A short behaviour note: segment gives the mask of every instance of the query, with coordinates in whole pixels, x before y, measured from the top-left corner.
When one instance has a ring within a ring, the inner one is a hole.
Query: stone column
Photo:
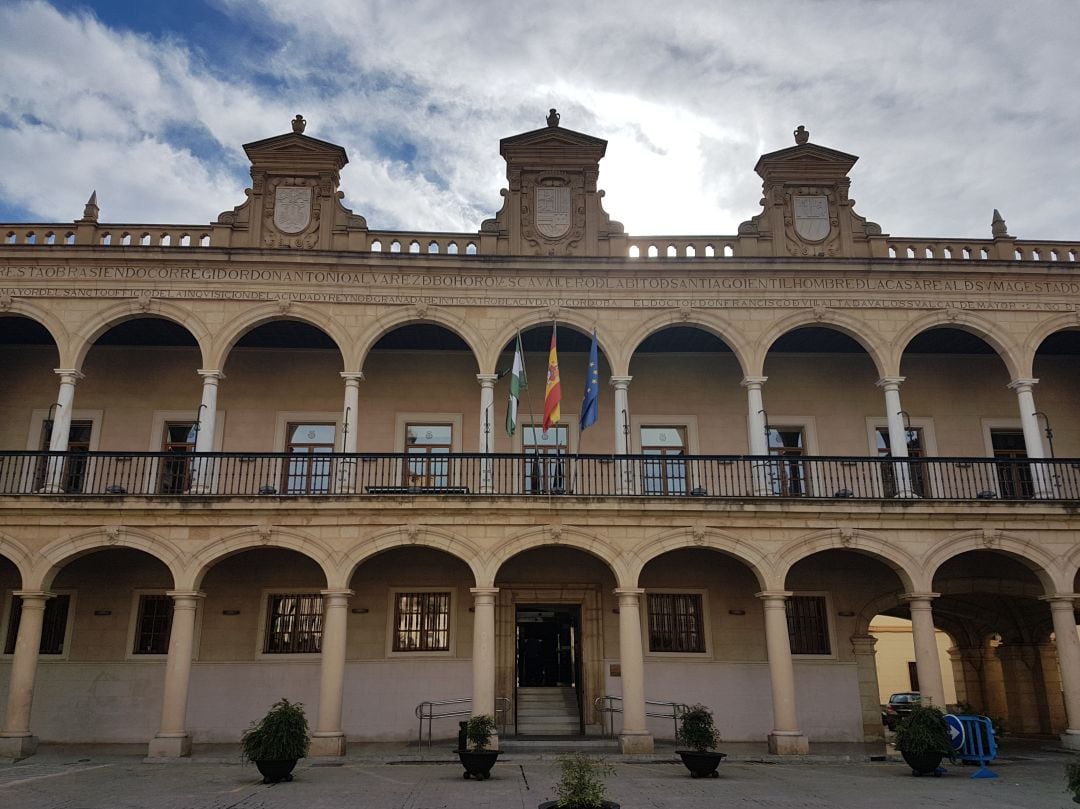
[[[477,374],[476,377],[481,387],[479,444],[478,451],[482,456],[480,463],[480,493],[490,493],[494,491],[493,464],[490,454],[494,451],[494,435],[496,427],[496,422],[494,410],[494,385],[498,378],[498,374]]]
[[[746,376],[741,383],[747,390],[748,404],[748,449],[750,455],[760,458],[769,456],[768,438],[766,431],[766,423],[762,392],[762,388],[768,377],[763,376],[754,377]],[[771,494],[771,488],[769,484],[769,462],[764,460],[754,461],[751,469],[753,493],[756,496],[765,496]]]
[[[1011,381],[1007,386],[1016,392],[1027,458],[1039,461],[1031,465],[1033,497],[1038,498],[1053,497],[1053,490],[1050,467],[1043,461],[1045,454],[1041,431],[1038,422],[1032,388],[1040,380],[1031,378],[1022,378]]]
[[[1040,685],[1036,682],[1041,679],[1041,674],[1038,670],[1039,659],[1037,649],[1030,643],[1004,643],[997,648],[997,655],[1002,665],[1005,695],[1008,706],[1009,730],[1025,734],[1036,734],[1046,732],[1042,722],[1043,707],[1040,703]]]
[[[173,611],[168,656],[166,666],[161,722],[159,731],[149,743],[148,757],[182,757],[190,755],[191,739],[186,729],[186,716],[189,692],[190,674],[194,652],[194,640],[198,602],[206,595],[196,591],[168,591],[173,600]]]
[[[195,447],[196,453],[207,453],[215,451],[217,397],[219,382],[226,377],[220,370],[199,369],[197,372],[203,379],[201,402],[197,417],[198,428]],[[200,458],[195,461],[193,478],[192,493],[201,494],[212,493],[213,482],[215,474],[214,463],[210,459]]]
[[[346,652],[348,602],[354,591],[347,589],[327,589],[321,591],[323,598],[323,629],[321,645],[321,670],[318,720],[316,730],[312,733],[310,755],[315,756],[344,756],[346,751],[346,740],[342,725],[342,713]]]
[[[1061,738],[1064,746],[1070,749],[1080,750],[1080,642],[1077,637],[1076,623],[1074,611],[1074,593],[1044,597],[1050,604],[1052,616],[1067,724],[1067,728]]]
[[[76,369],[53,369],[60,377],[60,384],[52,421],[49,448],[49,452],[66,452],[68,448],[76,383],[85,376]],[[60,493],[64,491],[63,482],[66,457],[49,457],[43,491],[51,493]]]
[[[0,758],[21,759],[33,755],[37,748],[37,738],[30,732],[30,719],[43,622],[45,603],[54,594],[41,591],[15,591],[12,596],[22,598],[22,608],[15,648],[10,670],[7,703],[3,728],[0,732]]]
[[[342,454],[353,454],[357,452],[358,442],[358,431],[359,385],[365,378],[363,372],[341,372],[340,375],[345,384],[342,424]],[[338,492],[345,494],[353,494],[356,490],[356,460],[352,458],[340,460],[338,468]]]
[[[782,591],[764,591],[757,594],[763,605],[764,612],[766,641],[772,693],[773,717],[773,730],[768,739],[769,751],[774,754],[785,755],[798,755],[809,753],[808,739],[799,730],[797,717],[793,666],[785,603],[791,593]]]
[[[909,604],[916,662],[921,694],[924,702],[946,711],[945,697],[931,603],[940,594],[934,593],[909,593],[901,597]]]
[[[619,588],[614,591],[619,600],[619,644],[622,687],[623,725],[620,737],[620,749],[624,754],[651,753],[654,748],[653,737],[647,726],[644,687],[644,670],[640,602],[644,590],[639,588]]]
[[[632,443],[630,437],[630,416],[628,396],[628,388],[633,376],[611,376],[609,382],[614,389],[614,403],[615,455],[629,455],[632,449]],[[616,466],[616,494],[634,493],[635,489],[633,467],[629,461],[617,461]]]
[[[1036,645],[1039,659],[1039,667],[1042,674],[1043,693],[1040,697],[1040,702],[1045,704],[1048,732],[1055,734],[1062,734],[1068,729],[1068,722],[1064,702],[1064,693],[1061,679],[1056,646],[1053,642],[1047,642]]]
[[[952,647],[948,651],[958,702],[967,703],[984,712],[989,710],[985,696],[982,682],[984,663],[984,656],[983,649],[976,647]]]
[[[908,430],[903,418],[899,387],[906,377],[881,377],[876,384],[884,390],[891,457],[908,458],[907,437]],[[893,463],[892,468],[894,473],[897,492],[896,497],[915,497],[911,484],[910,466],[906,463]]]
[[[858,680],[864,742],[876,742],[884,740],[884,726],[881,719],[881,707],[876,666],[876,648],[877,639],[871,635],[854,635],[851,639],[856,666]]]
[[[494,587],[475,587],[470,590],[474,598],[473,669],[472,716],[487,714],[494,719],[496,715],[495,696],[496,667],[495,646],[495,614],[496,600],[499,590]],[[493,748],[498,749],[498,740],[496,735],[493,739]]]

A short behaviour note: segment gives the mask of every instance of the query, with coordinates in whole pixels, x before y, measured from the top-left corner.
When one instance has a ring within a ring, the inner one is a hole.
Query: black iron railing
[[[422,456],[398,453],[293,455],[286,453],[194,453],[42,452],[0,452],[0,495],[176,496],[330,496],[499,495],[530,496],[772,498],[886,500],[896,498],[947,500],[1080,500],[1080,459],[1033,460],[972,458],[910,458],[823,457],[550,455],[455,453]]]

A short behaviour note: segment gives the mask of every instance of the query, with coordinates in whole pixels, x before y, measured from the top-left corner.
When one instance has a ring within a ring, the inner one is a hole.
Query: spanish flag
[[[550,347],[546,381],[543,421],[542,428],[546,431],[554,424],[558,424],[561,417],[560,405],[561,401],[561,388],[556,347],[556,327],[554,323]]]

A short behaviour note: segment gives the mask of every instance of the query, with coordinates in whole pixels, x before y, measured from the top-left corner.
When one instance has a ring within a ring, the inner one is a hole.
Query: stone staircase
[[[574,687],[518,687],[517,692],[517,732],[519,736],[577,736],[581,733],[577,696]]]

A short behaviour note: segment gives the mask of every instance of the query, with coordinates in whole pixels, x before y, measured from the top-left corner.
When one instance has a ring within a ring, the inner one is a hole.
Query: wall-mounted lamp
[[[222,611],[222,615],[227,616],[235,616],[240,615],[240,609],[226,609]]]
[[[742,609],[729,609],[728,612],[729,615],[738,616],[742,616],[746,615],[746,610]]]
[[[369,608],[363,607],[354,607],[349,611],[353,614],[365,614],[369,613]]]

